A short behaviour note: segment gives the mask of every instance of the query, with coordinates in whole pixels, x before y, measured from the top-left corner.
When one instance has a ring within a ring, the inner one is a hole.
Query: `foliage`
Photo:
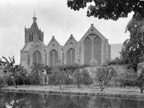
[[[141,13],[139,14],[144,15],[144,2],[139,0],[120,0],[122,1],[118,0],[67,0],[67,4],[71,9],[78,10],[82,8],[84,8],[88,7],[87,14],[87,16],[93,16],[98,18],[101,19],[101,18],[108,19],[116,20],[121,17],[127,17],[130,12],[134,12],[134,16],[137,13]],[[91,4],[88,6],[86,5]]]
[[[47,74],[50,75],[52,72],[52,67],[48,66],[45,66],[44,69],[45,69]]]
[[[69,65],[61,65],[54,67],[51,69],[51,73],[49,77],[49,84],[55,85],[59,84],[60,85],[60,89],[61,89],[61,85],[64,84],[66,84],[68,88],[69,83],[70,84],[75,84],[73,83],[77,84],[78,88],[80,88],[80,83],[82,83],[82,76],[79,70],[80,69],[81,69],[87,66],[88,65],[82,65],[75,64],[71,65],[67,66]]]
[[[122,48],[121,54],[124,63],[129,64],[130,68],[131,66],[136,72],[137,70],[137,64],[144,60],[144,39],[143,34],[144,14],[144,2],[140,0],[67,0],[67,4],[71,9],[78,10],[82,8],[86,8],[89,3],[90,5],[88,6],[87,15],[88,16],[93,16],[98,18],[101,19],[101,18],[105,19],[109,20],[107,19],[117,20],[122,17],[127,17],[129,13],[133,12],[134,13],[133,17],[129,23],[128,24],[126,30],[130,32],[130,39],[125,41],[123,45],[123,50]]]
[[[72,75],[74,80],[74,83],[76,83],[78,88],[80,88],[80,83],[82,83],[82,74],[80,73],[80,69],[84,69],[82,68],[89,66],[87,65],[79,65],[75,63],[76,64],[74,64],[67,68],[72,71]]]
[[[65,68],[62,64],[62,66],[58,66],[56,67],[57,69],[56,68],[57,76],[57,80],[60,86],[60,90],[61,89],[61,85],[64,84],[64,80],[66,79],[66,75],[64,69]]]
[[[137,86],[140,88],[141,93],[143,93],[144,87],[144,69],[142,69],[141,74],[138,76],[136,81],[135,84]]]
[[[41,84],[42,80],[42,79],[41,75],[44,69],[44,65],[42,64],[33,64],[31,73],[30,73],[28,77],[30,78],[30,80],[31,84],[32,84],[36,85]]]
[[[108,62],[107,64],[110,65],[120,65],[125,64],[121,58],[117,57],[115,59]]]
[[[63,65],[61,66],[53,67],[52,70],[52,72],[49,77],[49,84],[54,84],[55,85],[59,84],[60,85],[60,89],[61,89],[61,85],[65,83],[64,82],[66,78],[66,74],[64,70],[64,66]]]
[[[138,14],[136,14],[134,18],[129,22],[127,26],[126,31],[129,31],[130,33],[130,39],[127,39],[123,44],[122,50],[121,53],[122,59],[127,63],[136,71],[137,71],[137,67],[138,63],[142,62],[144,59],[144,36],[143,38],[144,30],[144,25],[143,27],[144,21],[144,17],[142,15]]]
[[[137,78],[137,73],[135,73],[133,69],[127,69],[127,71],[126,72],[119,75],[119,79],[118,79],[122,87],[123,85],[124,87],[127,86],[134,86],[134,84]]]
[[[87,69],[82,69],[81,75],[82,77],[82,83],[89,86],[89,85],[93,83],[93,81],[89,74],[86,70]]]
[[[14,55],[11,59],[9,56],[9,60],[5,57],[1,57],[4,59],[5,59],[6,62],[4,70],[10,73],[10,74],[12,81],[13,85],[17,88],[16,79],[17,81],[18,72],[17,72],[19,68],[19,66],[18,65],[14,65],[15,63]]]
[[[102,92],[104,90],[106,86],[108,86],[109,83],[114,76],[115,74],[115,69],[112,67],[101,67],[97,68],[97,72],[96,70],[97,76],[96,74],[95,79],[96,83],[98,80],[99,86]]]

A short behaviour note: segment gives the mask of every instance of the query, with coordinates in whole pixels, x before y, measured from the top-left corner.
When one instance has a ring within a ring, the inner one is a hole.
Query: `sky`
[[[133,14],[131,12],[127,18],[120,18],[120,19],[116,21],[110,20],[99,19],[92,17],[87,17],[86,15],[87,9],[82,9],[79,11],[74,11],[67,7],[67,0],[0,0],[0,58],[2,58],[2,56],[9,57],[15,56],[16,64],[20,64],[20,51],[24,46],[24,34],[25,36],[24,29],[25,27],[29,29],[33,22],[32,18],[34,15],[34,11],[36,15],[38,27],[43,31],[44,31],[44,42],[47,46],[52,36],[55,36],[56,40],[62,45],[64,45],[72,33],[75,38],[78,41],[82,38],[89,28],[90,28],[91,24],[95,24],[94,25],[98,31],[99,31],[108,39],[110,44],[117,44],[121,43],[122,44],[128,37],[129,39],[129,32],[125,33],[125,29],[127,24],[130,20],[131,19]]]

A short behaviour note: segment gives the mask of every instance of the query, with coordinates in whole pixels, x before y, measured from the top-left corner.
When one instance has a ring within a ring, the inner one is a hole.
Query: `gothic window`
[[[70,48],[67,52],[67,63],[68,65],[72,65],[74,63],[75,59],[75,50],[72,48]]]
[[[41,64],[41,53],[39,51],[35,51],[33,54],[33,63],[39,64],[40,62]]]
[[[29,34],[29,41],[33,41],[33,33],[31,31]]]
[[[88,37],[86,37],[84,41],[84,64],[89,64],[91,59],[91,49],[92,51],[91,43],[91,39]]]
[[[49,62],[50,66],[54,66],[58,65],[58,52],[57,51],[53,49],[53,50],[50,51],[49,56],[50,64]]]
[[[96,36],[94,40],[94,58],[97,60],[98,64],[101,64],[101,38],[97,36]]]

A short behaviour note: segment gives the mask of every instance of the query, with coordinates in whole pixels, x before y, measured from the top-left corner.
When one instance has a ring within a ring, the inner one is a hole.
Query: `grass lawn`
[[[141,94],[139,88],[135,87],[107,87],[101,92],[100,91],[99,86],[90,85],[89,87],[84,85],[81,85],[81,88],[77,88],[77,86],[71,85],[67,87],[66,85],[62,85],[62,89],[61,90],[59,86],[42,85],[20,85],[22,86],[18,86],[18,88],[16,88],[13,86],[4,87],[3,90],[4,91],[11,90],[17,92],[21,91],[19,90],[32,91],[43,91],[47,92],[48,91],[52,91],[57,93],[58,92],[60,93],[67,92],[71,94],[78,93],[95,94],[100,94],[106,96],[111,96],[129,98],[139,98],[144,99],[144,94]]]

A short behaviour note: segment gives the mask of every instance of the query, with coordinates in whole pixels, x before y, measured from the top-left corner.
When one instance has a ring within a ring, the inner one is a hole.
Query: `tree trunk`
[[[79,70],[78,69],[78,74],[77,85],[79,89],[80,87],[80,80],[79,82],[80,78]]]
[[[23,78],[23,85],[25,85],[25,82]]]
[[[141,93],[143,93],[143,89],[142,88],[140,89]]]
[[[15,80],[14,79],[13,83],[15,87],[16,89],[17,87],[17,85]]]
[[[14,85],[16,89],[17,88],[16,79],[13,75],[12,79],[13,87]]]
[[[61,88],[61,79],[60,81],[60,90]]]

